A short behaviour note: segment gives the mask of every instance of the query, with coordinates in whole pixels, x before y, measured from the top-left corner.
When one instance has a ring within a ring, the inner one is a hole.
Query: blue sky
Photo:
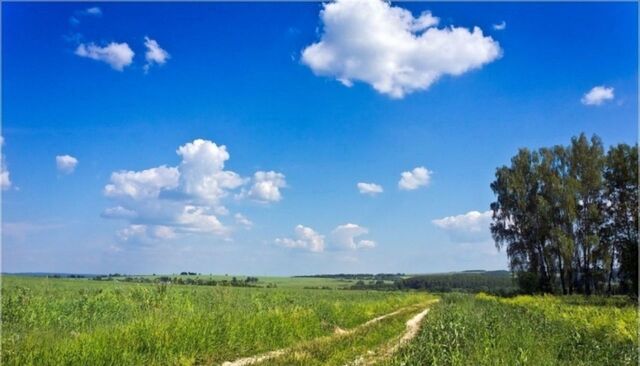
[[[518,148],[564,144],[581,132],[600,135],[606,144],[637,142],[638,15],[637,3],[382,3],[377,0],[350,2],[342,0],[322,12],[322,3],[2,3],[2,171],[9,174],[2,191],[2,271],[26,271],[160,273],[188,271],[261,275],[349,272],[433,272],[479,268],[506,269],[506,255],[496,252],[489,236],[487,211],[493,196],[489,187],[496,167],[507,163]],[[374,183],[384,191],[360,193],[357,183]]]

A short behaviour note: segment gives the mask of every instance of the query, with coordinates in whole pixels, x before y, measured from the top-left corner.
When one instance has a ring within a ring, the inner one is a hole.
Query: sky
[[[566,143],[581,132],[600,135],[606,145],[638,141],[638,4],[630,3],[386,3],[379,0],[340,0],[328,3],[2,3],[2,272],[129,273],[174,273],[184,271],[221,274],[272,275],[375,272],[429,273],[473,269],[507,269],[505,251],[497,251],[491,238],[489,205],[495,198],[489,187],[497,167],[505,165],[520,147],[536,148]]]

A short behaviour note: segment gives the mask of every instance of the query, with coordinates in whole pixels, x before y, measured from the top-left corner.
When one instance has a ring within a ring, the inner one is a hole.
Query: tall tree
[[[597,263],[597,259],[594,255],[600,242],[600,228],[604,219],[601,207],[603,201],[602,197],[604,158],[604,151],[601,140],[595,135],[589,141],[584,133],[577,137],[572,138],[570,150],[570,174],[577,183],[575,193],[577,205],[576,239],[579,251],[578,261],[582,276],[581,281],[584,293],[588,295],[592,294],[594,290],[594,273]]]
[[[544,225],[544,218],[541,214],[538,196],[539,184],[537,166],[539,159],[539,155],[526,149],[520,149],[517,155],[512,159],[510,167],[503,166],[496,171],[496,180],[490,185],[498,200],[491,205],[493,213],[493,221],[491,225],[491,231],[498,249],[505,247],[510,260],[510,267],[520,278],[528,280],[533,277],[536,283],[532,291],[551,291],[551,280],[548,254],[545,249],[546,235],[541,229]]]
[[[609,235],[611,255],[611,260],[608,279],[608,291],[610,294],[615,260],[619,262],[619,277],[622,286],[631,287],[630,290],[637,294],[638,290],[638,144],[632,147],[625,144],[619,144],[608,151],[604,173],[605,182],[606,216],[605,230]]]
[[[532,151],[522,148],[511,160],[511,165],[497,168],[495,181],[490,185],[497,199],[491,205],[493,216],[491,231],[498,249],[506,248],[512,270],[516,275],[522,290],[529,292],[559,292],[570,294],[578,291],[585,294],[613,292],[614,287],[625,293],[638,291],[638,146],[633,147],[623,144],[611,147],[605,157],[601,140],[596,136],[589,138],[583,134],[573,138],[569,146],[556,146]]]

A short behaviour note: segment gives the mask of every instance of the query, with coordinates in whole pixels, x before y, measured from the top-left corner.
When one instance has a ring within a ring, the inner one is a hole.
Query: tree
[[[539,290],[547,292],[551,292],[551,276],[549,262],[549,252],[544,248],[549,234],[544,229],[544,218],[538,195],[540,183],[537,168],[539,161],[539,154],[525,149],[520,149],[517,155],[512,159],[510,167],[503,166],[496,171],[496,180],[490,185],[498,200],[490,205],[493,212],[493,222],[491,226],[491,231],[498,249],[506,246],[507,253],[510,259],[510,268],[515,272],[531,272],[537,280]]]
[[[614,276],[614,263],[619,262],[619,278],[622,286],[631,287],[631,291],[637,294],[638,290],[638,144],[633,147],[625,144],[620,144],[609,149],[606,159],[606,166],[604,171],[606,204],[606,221],[604,229],[610,241],[611,259],[608,277],[607,291],[611,294],[611,282]]]
[[[577,259],[583,277],[581,281],[584,293],[588,295],[592,294],[594,287],[593,274],[598,261],[594,254],[600,242],[599,229],[604,219],[601,206],[603,202],[602,195],[603,182],[604,152],[601,141],[597,136],[593,136],[590,142],[583,133],[578,137],[572,138],[570,149],[569,165],[570,175],[576,181],[575,199],[577,203],[576,238],[578,254]]]
[[[623,144],[611,147],[605,157],[602,141],[595,135],[589,139],[582,134],[572,139],[570,146],[556,146],[535,151],[520,149],[508,166],[499,167],[491,187],[497,199],[490,205],[493,212],[491,230],[498,249],[506,248],[511,269],[514,273],[522,290],[528,292],[558,292],[569,294],[579,291],[587,295],[606,292],[613,293],[615,285],[623,293],[638,292],[638,146],[633,147]]]

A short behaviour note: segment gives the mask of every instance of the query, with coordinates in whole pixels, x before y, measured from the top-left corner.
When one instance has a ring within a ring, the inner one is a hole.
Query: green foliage
[[[391,293],[358,291],[306,290],[299,288],[280,288],[276,289],[212,286],[185,286],[166,283],[144,284],[110,281],[34,278],[2,276],[2,365],[156,365],[179,364],[214,364],[275,349],[286,347],[333,333],[336,327],[347,329],[357,326],[372,318],[412,304],[423,303],[430,296],[423,293]]]
[[[589,295],[595,293],[637,293],[638,263],[638,148],[622,144],[611,148],[605,157],[602,141],[595,135],[590,139],[582,134],[573,138],[570,145],[542,148],[537,151],[522,149],[512,158],[510,166],[499,167],[491,186],[497,200],[490,205],[494,215],[491,230],[498,248],[505,248],[510,261],[511,270],[517,274],[518,282],[525,293],[543,292],[569,294],[579,292]]]
[[[386,365],[596,365],[636,365],[638,361],[638,337],[635,329],[638,319],[635,306],[620,298],[608,300],[597,297],[587,298],[570,297],[566,298],[521,296],[508,299],[503,299],[482,294],[474,296],[459,294],[446,294],[440,302],[434,306],[423,323],[422,329],[416,339],[397,353]]]

